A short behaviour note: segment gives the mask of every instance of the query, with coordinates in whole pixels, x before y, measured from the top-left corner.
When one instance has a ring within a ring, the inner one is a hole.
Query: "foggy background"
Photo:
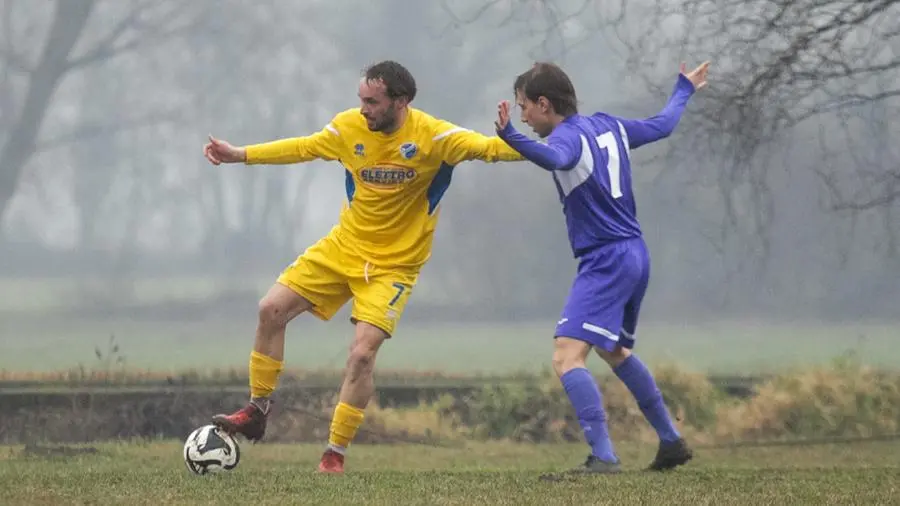
[[[631,153],[638,211],[653,258],[651,284],[641,321],[683,325],[695,322],[814,322],[820,326],[877,321],[896,327],[900,311],[900,162],[900,2],[839,0],[794,2],[690,0],[617,2],[512,0],[504,1],[246,1],[2,0],[0,4],[0,340],[0,369],[26,369],[21,357],[73,348],[72,365],[124,322],[138,322],[174,343],[207,321],[240,334],[237,366],[249,350],[258,300],[286,265],[333,226],[344,197],[344,171],[338,163],[318,162],[289,166],[210,166],[200,152],[209,133],[239,145],[315,133],[340,110],[357,106],[356,89],[361,70],[372,62],[392,58],[409,67],[420,87],[414,106],[459,125],[492,135],[496,102],[511,98],[513,78],[540,58],[559,62],[573,77],[583,114],[598,111],[634,118],[653,116],[664,106],[683,60],[690,67],[712,60],[708,88],[695,95],[671,138]],[[561,208],[549,174],[529,163],[486,164],[460,164],[444,200],[432,258],[422,275],[400,324],[471,322],[502,326],[536,321],[549,338],[574,274]],[[328,324],[349,337],[352,328],[341,318]]]

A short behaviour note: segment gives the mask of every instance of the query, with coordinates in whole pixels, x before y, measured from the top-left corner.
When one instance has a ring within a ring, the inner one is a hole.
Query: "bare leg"
[[[617,346],[612,352],[608,352],[600,348],[595,348],[596,353],[608,364],[610,368],[614,369],[624,362],[631,354],[630,350],[621,346]]]
[[[362,410],[366,408],[375,391],[373,374],[376,356],[387,335],[383,330],[365,322],[359,322],[356,326],[355,337],[350,349],[350,353],[347,362],[344,378],[339,397],[340,402],[345,403]]]
[[[586,367],[586,359],[591,349],[591,345],[583,341],[566,337],[558,337],[554,339],[554,352],[552,360],[552,366],[558,377],[562,377],[567,372],[573,369]]]
[[[356,334],[351,347],[339,396],[339,401],[335,409],[330,429],[329,443],[319,468],[321,472],[343,473],[343,456],[356,434],[364,419],[364,412],[374,393],[374,366],[377,353],[381,345],[388,336],[383,330],[364,322],[359,322],[356,326]]]
[[[213,416],[212,422],[230,433],[240,433],[253,442],[262,439],[265,433],[270,404],[269,398],[276,388],[283,365],[285,331],[287,323],[300,314],[310,309],[312,304],[284,285],[274,284],[259,303],[259,318],[253,351],[250,356],[249,372],[250,402],[247,406],[230,415],[220,414]]]
[[[286,286],[276,283],[270,288],[268,292],[259,303],[259,317],[254,346],[254,351],[278,361],[283,361],[284,354],[285,332],[287,324],[295,317],[313,308],[311,303]]]

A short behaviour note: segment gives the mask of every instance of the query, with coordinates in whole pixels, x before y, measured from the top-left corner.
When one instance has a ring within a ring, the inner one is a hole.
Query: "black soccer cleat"
[[[647,470],[652,471],[667,471],[673,469],[678,466],[685,464],[693,458],[693,453],[683,438],[673,442],[661,442],[656,456],[653,462],[648,466]]]

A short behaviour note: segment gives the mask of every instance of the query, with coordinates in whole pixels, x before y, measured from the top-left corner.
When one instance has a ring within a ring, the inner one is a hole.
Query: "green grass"
[[[114,335],[127,359],[127,367],[161,370],[245,368],[255,328],[255,312],[253,307],[227,321],[194,322],[107,320],[71,320],[4,317],[0,332],[3,352],[0,356],[0,370],[43,371],[73,368],[81,364],[89,368],[99,365],[94,353],[95,346],[105,349],[110,335]],[[795,367],[821,364],[854,347],[863,362],[877,366],[896,366],[900,361],[900,348],[895,345],[900,325],[872,323],[824,324],[765,324],[750,322],[722,322],[706,324],[641,324],[637,351],[647,363],[674,362],[687,369],[728,374],[771,372]],[[407,321],[400,324],[396,336],[381,349],[378,365],[380,369],[429,370],[466,374],[480,372],[499,374],[517,371],[535,372],[549,367],[554,321],[521,322],[506,324],[425,324]],[[303,316],[289,326],[286,358],[288,368],[335,369],[343,366],[353,329],[343,316],[327,323]]]
[[[778,504],[896,504],[900,499],[897,478],[900,467],[900,443],[863,444],[771,449],[699,450],[694,463],[669,474],[651,474],[638,471],[652,457],[653,447],[619,444],[619,451],[628,470],[623,475],[588,477],[572,481],[551,483],[538,480],[541,472],[563,469],[580,461],[585,451],[583,445],[551,445],[473,444],[454,449],[417,446],[353,446],[348,461],[348,474],[340,477],[313,474],[322,445],[244,445],[240,467],[230,473],[201,477],[189,474],[181,462],[179,442],[161,442],[148,444],[101,444],[97,454],[74,457],[23,457],[21,447],[0,447],[0,487],[5,504],[407,504],[513,504],[517,505],[570,504],[713,504],[717,505]]]
[[[85,290],[106,293],[115,288],[106,278],[95,278],[90,280],[73,277],[52,277],[46,278],[28,277],[26,278],[0,278],[0,293],[9,295],[0,299],[0,311],[13,312],[41,312],[48,313],[58,310],[64,310],[71,307],[73,301],[84,296]],[[237,277],[226,280],[227,284],[214,277],[204,276],[179,276],[158,278],[138,277],[123,285],[132,289],[134,301],[144,304],[151,304],[176,300],[203,300],[215,295],[225,287],[238,287],[254,289],[262,296],[273,281],[270,277]]]

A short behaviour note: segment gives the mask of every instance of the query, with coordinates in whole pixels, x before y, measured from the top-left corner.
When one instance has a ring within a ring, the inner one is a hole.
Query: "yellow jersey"
[[[358,107],[338,113],[322,130],[309,136],[285,139],[246,147],[246,164],[288,164],[320,159],[341,162],[346,172],[346,202],[341,211],[338,223],[332,233],[366,261],[383,266],[421,266],[429,259],[441,200],[451,182],[454,167],[467,160],[481,160],[487,162],[524,160],[521,155],[496,136],[489,137],[432,116],[409,106],[407,118],[398,130],[390,134],[370,131]]]

